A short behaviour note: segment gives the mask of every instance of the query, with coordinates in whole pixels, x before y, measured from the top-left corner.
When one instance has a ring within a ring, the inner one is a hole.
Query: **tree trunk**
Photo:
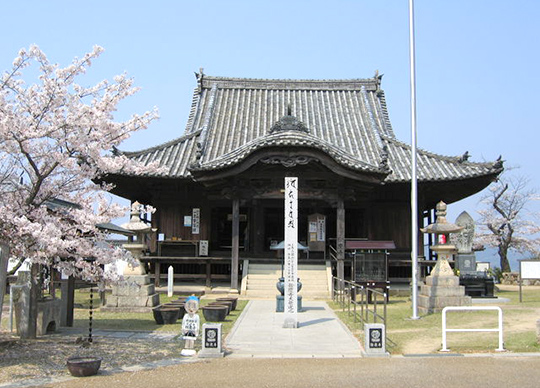
[[[501,270],[503,273],[507,272],[511,272],[511,269],[509,264],[508,255],[508,249],[502,246],[499,246],[498,253],[500,258],[500,262]]]
[[[7,271],[8,267],[9,255],[10,250],[8,245],[0,241],[0,322],[2,317],[3,302],[7,285]]]

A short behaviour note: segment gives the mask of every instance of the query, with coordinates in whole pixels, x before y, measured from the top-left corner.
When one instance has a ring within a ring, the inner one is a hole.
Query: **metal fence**
[[[384,323],[387,346],[391,346],[396,345],[386,336],[387,318],[387,308],[388,294],[372,288],[366,287],[355,282],[341,279],[334,276],[332,279],[332,300],[341,307],[343,312],[347,311],[349,317],[353,317],[354,324],[359,324],[361,329],[364,330],[364,325],[371,323]]]

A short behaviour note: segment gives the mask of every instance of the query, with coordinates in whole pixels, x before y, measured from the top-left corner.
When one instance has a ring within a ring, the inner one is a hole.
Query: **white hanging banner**
[[[285,225],[284,274],[285,281],[284,304],[284,322],[283,327],[288,328],[298,328],[297,313],[297,283],[298,249],[298,177],[285,177],[285,200],[284,204],[285,214],[284,213]]]
[[[200,232],[200,208],[193,208],[192,213],[192,225],[191,223],[192,230],[192,234],[199,234]]]

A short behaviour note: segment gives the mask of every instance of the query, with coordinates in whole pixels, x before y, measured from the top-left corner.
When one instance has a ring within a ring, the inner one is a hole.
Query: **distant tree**
[[[9,246],[11,257],[37,265],[46,265],[57,269],[66,274],[102,284],[108,280],[113,280],[114,272],[105,272],[102,265],[129,258],[125,251],[101,243],[107,236],[95,226],[125,215],[126,208],[112,202],[107,192],[112,187],[97,183],[102,175],[119,171],[136,172],[148,170],[120,155],[116,155],[110,151],[134,132],[146,128],[157,116],[156,110],[133,116],[125,121],[115,121],[114,114],[120,102],[137,91],[132,80],[124,75],[114,77],[114,81],[103,81],[87,88],[77,82],[104,49],[97,46],[81,58],[75,58],[71,65],[63,68],[51,63],[37,46],[32,46],[27,50],[21,50],[9,71],[4,72],[0,79],[0,241]],[[56,207],[50,205],[58,200],[77,205]],[[5,278],[5,269],[0,268],[1,274]],[[23,70],[30,70],[24,79]]]
[[[540,229],[538,222],[538,213],[529,209],[528,205],[539,199],[535,190],[528,188],[529,181],[523,177],[501,177],[498,181],[493,183],[489,188],[489,193],[482,198],[483,209],[479,211],[480,216],[478,232],[476,238],[476,243],[497,248],[502,272],[507,272],[511,270],[508,257],[510,251],[521,253],[529,253],[536,257],[540,248],[540,240],[538,236]]]

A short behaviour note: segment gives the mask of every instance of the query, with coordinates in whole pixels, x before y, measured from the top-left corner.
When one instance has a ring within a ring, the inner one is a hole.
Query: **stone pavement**
[[[235,326],[225,341],[225,345],[229,353],[227,357],[282,358],[348,358],[361,357],[363,349],[360,344],[324,301],[304,301],[303,311],[298,313],[299,328],[293,329],[283,328],[284,313],[275,313],[276,304],[275,300],[251,300],[237,321]]]

